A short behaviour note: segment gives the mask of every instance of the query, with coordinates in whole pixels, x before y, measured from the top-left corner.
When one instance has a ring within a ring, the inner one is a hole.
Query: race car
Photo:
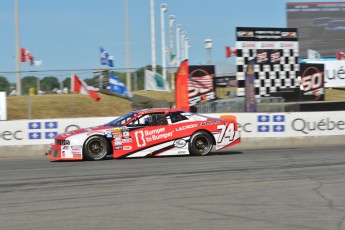
[[[178,109],[160,108],[134,111],[130,112],[111,121],[103,125],[71,131],[57,135],[55,138],[55,143],[50,144],[47,156],[53,160],[100,160],[105,159],[109,155],[115,158],[150,157],[161,156],[186,155],[207,155],[215,146],[215,150],[223,149],[231,146],[240,143],[240,135],[236,121],[236,117],[229,115],[226,119],[220,118],[212,118]]]

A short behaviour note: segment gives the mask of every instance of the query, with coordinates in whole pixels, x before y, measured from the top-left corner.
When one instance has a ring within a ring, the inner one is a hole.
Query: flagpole
[[[130,93],[131,91],[131,81],[130,64],[130,48],[129,31],[129,26],[128,9],[128,0],[125,0],[125,16],[126,40],[126,70],[127,68],[126,77],[126,81],[127,89]]]
[[[15,32],[16,50],[16,87],[17,95],[22,95],[21,88],[21,76],[20,72],[21,56],[20,41],[19,22],[18,4],[18,0],[15,0]]]

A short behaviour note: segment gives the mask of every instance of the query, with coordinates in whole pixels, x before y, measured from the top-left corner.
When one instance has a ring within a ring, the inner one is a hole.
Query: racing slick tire
[[[109,151],[109,144],[105,137],[99,136],[90,136],[92,137],[88,138],[84,144],[83,155],[86,160],[97,161],[95,160],[100,160],[104,159],[107,155]]]
[[[211,151],[213,147],[213,143],[211,135],[207,132],[203,131],[197,131],[197,132],[193,134],[190,140],[189,145],[189,152],[191,155],[198,156],[202,156],[207,155]]]

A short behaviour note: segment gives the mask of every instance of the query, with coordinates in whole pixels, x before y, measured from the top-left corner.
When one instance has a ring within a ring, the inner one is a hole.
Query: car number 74
[[[223,139],[228,137],[231,142],[234,138],[235,134],[235,130],[234,123],[230,123],[227,127],[225,124],[219,125],[217,125],[217,129],[221,131],[217,141],[219,143],[223,142]]]

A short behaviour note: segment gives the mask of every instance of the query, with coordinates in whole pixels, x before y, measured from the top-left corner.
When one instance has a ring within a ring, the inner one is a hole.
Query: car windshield
[[[122,126],[128,121],[134,117],[137,116],[137,113],[131,112],[129,113],[128,113],[113,120],[105,124],[107,126],[119,127]]]

